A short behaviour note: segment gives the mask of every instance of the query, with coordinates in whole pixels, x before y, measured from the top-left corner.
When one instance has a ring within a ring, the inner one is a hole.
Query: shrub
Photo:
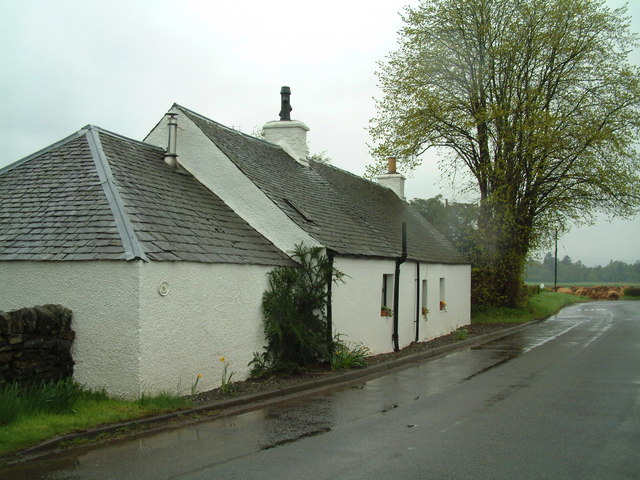
[[[331,357],[331,366],[332,370],[339,370],[351,368],[361,368],[366,366],[366,358],[370,353],[369,349],[360,343],[358,343],[351,345],[343,343],[338,336],[334,341],[333,349]]]
[[[291,257],[300,265],[294,267],[276,267],[269,274],[269,288],[263,295],[264,330],[267,341],[265,360],[269,362],[269,370],[274,371],[296,371],[321,359],[328,359],[332,340],[327,334],[326,321],[326,308],[328,300],[327,286],[330,281],[335,282],[341,281],[344,274],[333,268],[333,264],[319,247],[307,247],[297,244]]]
[[[626,287],[623,292],[624,296],[636,297],[640,297],[640,287]]]
[[[259,378],[263,378],[272,375],[272,361],[268,358],[268,354],[266,351],[261,353],[258,352],[254,352],[254,357],[248,364],[251,368],[250,373],[250,377],[255,379]]]
[[[527,299],[528,299],[536,295],[540,294],[541,290],[539,285],[534,285],[526,284],[523,286],[523,290]]]

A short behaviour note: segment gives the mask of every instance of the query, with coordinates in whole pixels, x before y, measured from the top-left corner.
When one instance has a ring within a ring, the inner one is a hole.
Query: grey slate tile
[[[183,107],[175,105],[265,194],[301,228],[329,249],[344,255],[396,258],[401,254],[401,223],[407,222],[409,259],[435,263],[465,264],[469,262],[450,243],[390,190],[372,182],[327,164],[311,161],[308,167],[302,166],[277,146],[230,129]]]
[[[292,264],[287,256],[242,220],[218,198],[193,178],[173,171],[163,162],[163,152],[155,146],[147,145],[95,128],[113,178],[113,184],[124,205],[125,212],[137,238],[151,261],[186,261],[277,265]],[[115,221],[111,204],[106,197],[96,169],[96,163],[85,135],[79,134],[0,174],[0,260],[47,260],[51,261],[124,260],[126,256],[120,232]],[[252,249],[227,249],[228,237],[239,241],[249,237]]]

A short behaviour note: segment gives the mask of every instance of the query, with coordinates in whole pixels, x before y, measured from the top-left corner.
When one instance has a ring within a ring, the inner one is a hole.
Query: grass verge
[[[188,399],[167,394],[162,394],[154,396],[142,395],[140,399],[132,401],[109,397],[103,392],[93,392],[76,385],[79,392],[66,408],[53,411],[44,403],[38,404],[33,401],[34,396],[46,399],[50,392],[59,390],[58,384],[43,385],[26,389],[10,384],[0,388],[0,401],[5,411],[4,421],[0,425],[0,456],[4,456],[54,437],[99,426],[177,410],[191,406]],[[69,390],[69,381],[63,381]],[[8,404],[13,401],[13,408]],[[10,407],[13,411],[7,414]]]
[[[529,321],[542,319],[555,314],[563,307],[571,304],[580,302],[591,301],[589,298],[563,293],[544,291],[543,292],[530,296],[527,305],[519,308],[513,308],[501,307],[472,310],[471,322],[476,324],[499,323],[524,323]]]

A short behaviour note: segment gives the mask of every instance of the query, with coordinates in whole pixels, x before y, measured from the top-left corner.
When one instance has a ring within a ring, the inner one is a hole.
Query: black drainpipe
[[[334,263],[334,255],[332,251],[327,250],[327,256],[329,261],[331,272],[328,277],[327,284],[327,306],[326,310],[327,324],[326,338],[327,338],[328,345],[332,345],[333,338],[332,327],[332,293],[333,275],[332,275]]]
[[[400,257],[396,259],[395,270],[394,293],[393,322],[393,333],[392,338],[395,352],[399,351],[398,317],[399,309],[399,295],[400,265],[406,261],[407,257],[407,243],[406,222],[402,222],[402,252]]]
[[[415,342],[417,343],[419,340],[419,329],[421,309],[420,294],[420,263],[416,261],[416,319]]]

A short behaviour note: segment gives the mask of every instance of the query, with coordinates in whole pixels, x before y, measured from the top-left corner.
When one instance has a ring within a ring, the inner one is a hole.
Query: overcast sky
[[[0,117],[0,168],[45,147],[90,123],[141,141],[174,102],[250,134],[258,130],[266,121],[278,119],[280,86],[291,86],[292,118],[303,120],[311,129],[308,136],[311,153],[325,152],[336,166],[361,175],[369,162],[367,124],[375,112],[374,98],[381,98],[374,73],[380,60],[395,47],[401,20],[398,14],[406,4],[416,5],[416,0],[332,0],[312,1],[290,0],[267,2],[263,0],[209,1],[185,0],[0,0],[0,39],[2,74],[0,78],[0,97],[4,108]],[[596,226],[579,228],[559,239],[559,254],[592,265],[618,260],[630,263],[640,260],[640,215],[629,221],[600,222]],[[406,183],[407,198],[428,198],[440,193],[452,200],[466,200],[450,186],[440,184],[436,158],[430,156]],[[632,29],[640,32],[640,1],[631,1]],[[625,3],[621,0],[609,0],[607,4],[616,7]],[[634,52],[634,62],[640,64],[640,52]]]

